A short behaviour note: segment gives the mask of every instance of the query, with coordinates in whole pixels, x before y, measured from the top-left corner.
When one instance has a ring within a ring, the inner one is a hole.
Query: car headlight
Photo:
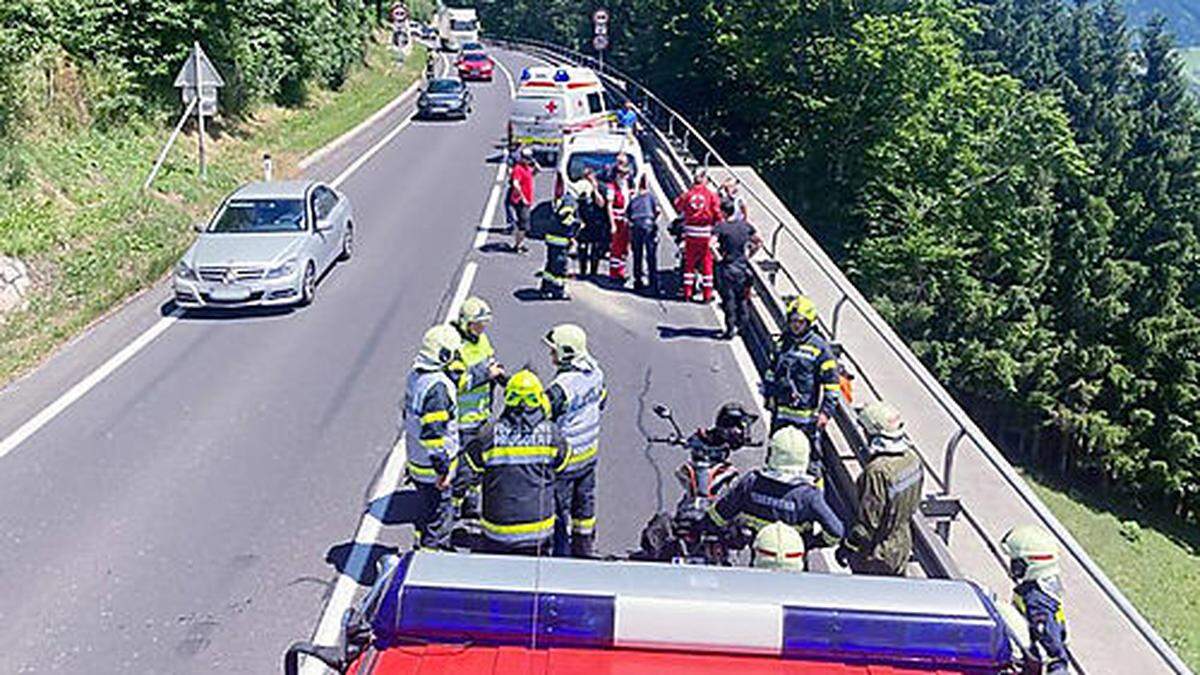
[[[280,265],[269,270],[265,276],[269,279],[276,279],[291,276],[296,270],[296,259],[289,259]]]
[[[184,262],[180,260],[175,267],[175,275],[182,280],[194,281],[198,279],[195,271]]]

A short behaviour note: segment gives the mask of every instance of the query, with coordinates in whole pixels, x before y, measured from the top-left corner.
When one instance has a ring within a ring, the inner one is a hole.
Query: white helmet
[[[757,534],[753,543],[754,552],[753,566],[757,568],[791,571],[802,571],[804,567],[804,542],[798,531],[793,527],[781,522],[774,522],[762,528]]]
[[[448,324],[440,324],[432,327],[425,333],[417,359],[417,364],[426,367],[436,369],[445,368],[458,358],[462,347],[462,337],[456,329]]]
[[[492,312],[490,307],[487,302],[476,296],[470,296],[464,300],[460,308],[459,315],[459,325],[465,327],[471,323],[486,322],[491,320],[492,316]]]
[[[771,437],[766,462],[768,471],[787,480],[795,480],[805,475],[809,468],[811,451],[811,443],[807,435],[801,430],[792,426],[784,426],[776,431]]]
[[[559,324],[549,331],[544,338],[544,343],[553,349],[557,360],[561,363],[571,363],[575,358],[588,355],[586,333],[580,326],[573,324]]]
[[[898,410],[889,403],[882,401],[874,401],[863,407],[859,414],[859,420],[868,437],[880,437],[898,439],[904,437],[904,422]]]
[[[1011,529],[1005,534],[1000,543],[1000,548],[1010,559],[1010,575],[1015,581],[1020,582],[1042,579],[1059,575],[1060,571],[1057,542],[1049,532],[1037,525],[1021,525]]]

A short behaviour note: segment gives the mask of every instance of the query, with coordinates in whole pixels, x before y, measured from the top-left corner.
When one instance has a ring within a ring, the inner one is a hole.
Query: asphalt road
[[[444,316],[465,264],[478,265],[472,289],[494,306],[493,340],[504,363],[551,372],[540,338],[554,322],[575,321],[589,329],[594,352],[608,372],[611,401],[603,429],[598,523],[601,549],[617,553],[634,545],[641,525],[658,506],[668,507],[679,492],[669,474],[680,458],[667,449],[647,449],[641,429],[656,426],[650,403],[668,402],[687,427],[704,423],[724,400],[750,400],[750,392],[731,347],[708,337],[719,323],[711,308],[652,300],[586,282],[574,282],[572,302],[550,303],[529,299],[543,255],[540,242],[527,257],[495,250],[496,235],[479,251],[472,243],[497,175],[498,148],[509,109],[508,86],[502,77],[477,87],[476,113],[468,122],[413,122],[342,183],[356,210],[357,255],[324,278],[314,305],[301,311],[184,317],[0,461],[0,672],[111,673],[273,673],[287,644],[310,635],[337,575],[326,556],[346,547],[363,511],[365,494],[390,451],[401,384],[424,329]],[[0,392],[0,439],[5,437],[172,309],[161,284],[99,324],[28,377]],[[311,168],[308,174],[330,180],[403,120],[411,108],[405,105]],[[405,545],[408,526],[387,527],[382,543]],[[503,55],[503,62],[516,71],[528,62],[523,56]],[[538,192],[548,198],[551,178],[542,176]]]

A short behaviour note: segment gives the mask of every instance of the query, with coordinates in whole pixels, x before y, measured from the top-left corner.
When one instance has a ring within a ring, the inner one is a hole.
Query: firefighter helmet
[[[789,318],[797,316],[811,325],[815,325],[817,321],[817,309],[815,304],[811,299],[806,296],[800,295],[793,299],[787,306],[787,314]]]
[[[462,345],[462,339],[458,331],[453,327],[447,324],[439,324],[428,329],[424,336],[421,348],[418,355],[419,360],[427,365],[438,368],[445,368],[458,358]]]
[[[882,401],[874,401],[863,407],[859,414],[859,420],[868,437],[881,436],[887,438],[897,439],[904,436],[904,422],[898,410],[889,403]]]
[[[459,324],[464,327],[471,323],[478,323],[489,322],[492,317],[491,309],[487,302],[476,296],[469,296],[462,304],[459,313]]]
[[[504,402],[506,407],[522,407],[528,409],[541,408],[549,412],[549,402],[540,379],[532,371],[525,369],[514,374],[506,383]]]
[[[774,522],[762,528],[755,537],[753,544],[754,551],[753,566],[757,568],[791,571],[802,571],[804,566],[804,540],[795,528],[782,522]]]
[[[544,339],[545,344],[553,350],[557,360],[561,363],[569,363],[579,356],[588,356],[586,332],[580,326],[573,324],[561,324],[556,326],[547,333]]]
[[[1037,525],[1021,525],[1011,529],[1005,534],[1000,543],[1001,550],[1010,558],[1010,575],[1016,582],[1021,582],[1057,576],[1060,572],[1057,542],[1049,532]]]
[[[808,471],[811,451],[811,444],[809,439],[803,431],[793,426],[784,426],[775,432],[770,439],[766,465],[769,470],[787,477],[798,477],[803,475]]]

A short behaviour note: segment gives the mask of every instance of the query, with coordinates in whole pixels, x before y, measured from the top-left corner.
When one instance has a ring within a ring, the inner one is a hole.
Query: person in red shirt
[[[630,229],[626,211],[631,195],[631,170],[629,161],[625,155],[621,154],[612,170],[611,182],[607,186],[607,199],[611,232],[609,259],[609,277],[624,284],[627,278],[626,261],[630,251]]]
[[[514,237],[513,252],[522,253],[529,251],[524,244],[525,237],[530,228],[530,220],[534,197],[534,172],[535,162],[531,148],[526,148],[521,151],[520,160],[511,168],[509,202],[512,206],[516,215]]]
[[[697,171],[690,189],[675,199],[675,207],[683,219],[684,254],[683,297],[690,302],[696,281],[701,282],[703,302],[711,302],[713,294],[713,255],[711,244],[714,225],[721,219],[720,202],[718,197],[708,185],[706,172],[702,169]]]

